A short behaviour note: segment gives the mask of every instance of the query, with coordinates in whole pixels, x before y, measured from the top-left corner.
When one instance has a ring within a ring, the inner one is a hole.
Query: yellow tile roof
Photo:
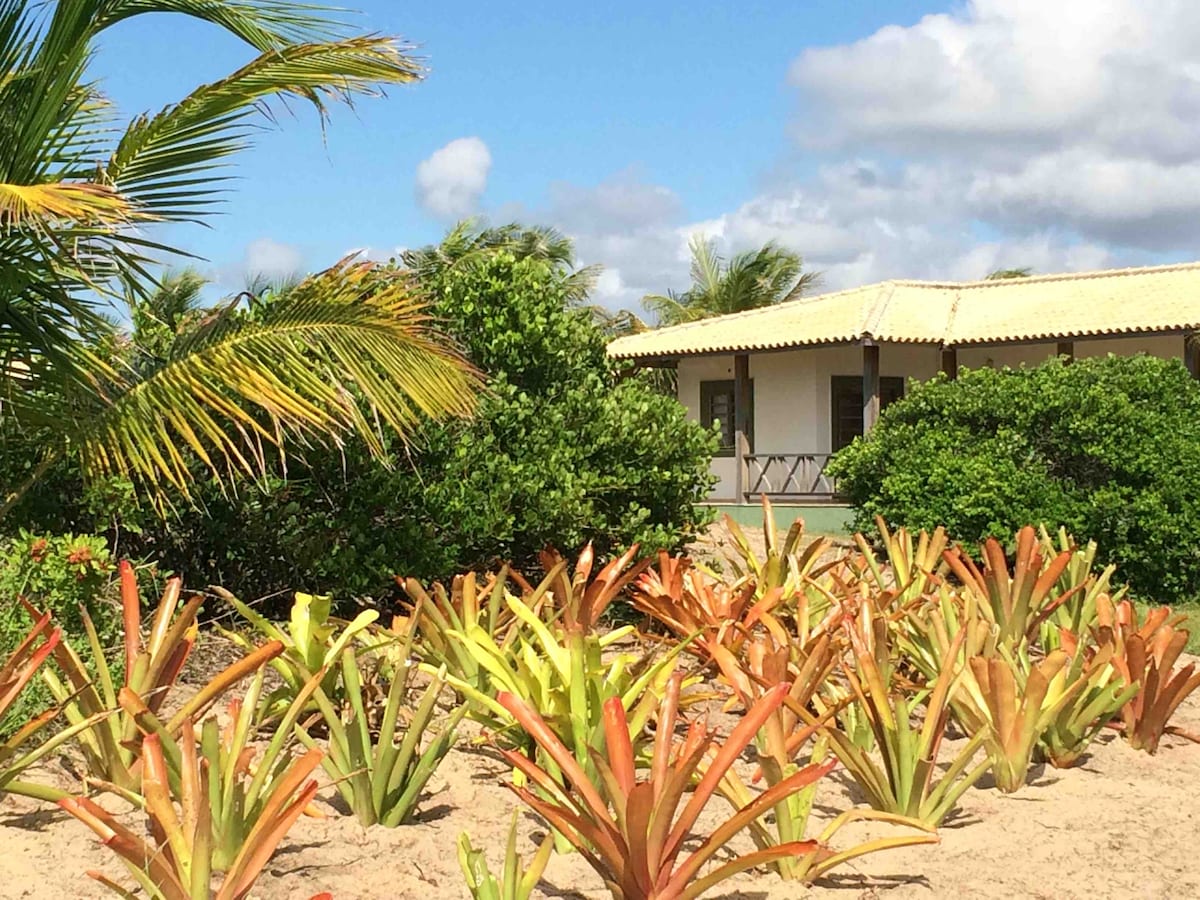
[[[608,354],[617,358],[663,358],[725,352],[772,349],[872,339],[883,342],[913,342],[960,346],[1135,333],[1178,332],[1200,329],[1200,263],[962,283],[891,281],[618,338],[609,344]]]

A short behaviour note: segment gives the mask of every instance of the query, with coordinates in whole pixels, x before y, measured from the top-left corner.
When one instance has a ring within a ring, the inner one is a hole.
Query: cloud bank
[[[786,72],[797,106],[787,133],[803,166],[738,206],[706,221],[688,220],[679,197],[627,170],[598,185],[555,184],[541,217],[576,237],[581,258],[609,266],[597,298],[611,306],[636,306],[643,293],[687,285],[687,239],[696,231],[714,237],[728,253],[774,240],[802,253],[810,266],[825,271],[825,286],[832,289],[893,277],[977,279],[995,268],[1029,266],[1038,271],[1074,270],[1193,257],[1200,234],[1200,4],[1177,0],[972,0],[950,13],[927,16],[911,27],[890,26],[854,43],[803,50]]]

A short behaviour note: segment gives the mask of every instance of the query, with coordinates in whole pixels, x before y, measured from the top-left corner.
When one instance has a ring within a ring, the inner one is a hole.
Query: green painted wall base
[[[782,503],[772,503],[777,528],[787,530],[797,518],[803,518],[807,532],[832,535],[852,535],[852,509],[847,505],[828,504],[816,505],[786,505]],[[719,516],[727,514],[740,525],[758,528],[762,527],[762,509],[758,504],[730,504],[714,503],[710,505]]]

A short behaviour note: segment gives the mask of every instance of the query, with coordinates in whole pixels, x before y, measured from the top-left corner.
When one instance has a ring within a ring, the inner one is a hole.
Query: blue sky
[[[170,239],[210,260],[209,270],[233,290],[246,266],[320,268],[351,248],[369,247],[374,255],[436,239],[459,212],[556,224],[577,238],[583,259],[610,267],[601,298],[615,306],[686,281],[686,240],[699,231],[731,250],[773,239],[798,249],[837,287],[883,277],[974,277],[1001,265],[1030,264],[1042,271],[1165,259],[1188,255],[1192,226],[1175,193],[1197,161],[1177,133],[1192,113],[1195,18],[1167,0],[1063,0],[1053,4],[1000,0],[945,4],[903,2],[513,3],[407,4],[359,0],[361,30],[399,35],[415,43],[431,69],[427,81],[335,112],[324,143],[314,113],[300,106],[236,162],[237,188],[212,227],[174,231]],[[121,111],[132,114],[178,100],[194,84],[222,76],[249,58],[247,49],[210,26],[161,14],[124,23],[105,36],[94,67]],[[420,163],[448,146],[429,177],[452,201],[416,193]],[[1135,72],[1135,86],[1187,102],[1150,106],[1130,90],[1124,71]],[[1098,109],[1119,116],[1125,109],[1130,127],[1096,127]],[[1164,178],[1178,188],[1154,193]]]

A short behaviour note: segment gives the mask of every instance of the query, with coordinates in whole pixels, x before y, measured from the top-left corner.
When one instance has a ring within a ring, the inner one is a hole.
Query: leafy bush
[[[1146,356],[1110,357],[1063,362],[1055,359],[1033,369],[975,370],[913,386],[907,397],[887,407],[873,432],[838,453],[829,470],[858,511],[856,525],[866,531],[877,514],[890,524],[930,530],[942,524],[958,541],[975,542],[992,535],[1008,541],[1015,525],[1030,523],[1067,527],[1079,540],[1099,542],[1101,562],[1116,563],[1136,594],[1171,603],[1200,594],[1200,551],[1195,542],[1200,516],[1200,387],[1180,363]]]
[[[712,434],[687,418],[679,402],[658,392],[642,374],[614,371],[605,354],[605,338],[586,310],[574,308],[570,275],[544,262],[498,252],[427,277],[434,313],[490,381],[473,421],[428,424],[410,447],[391,441],[390,467],[378,464],[362,446],[348,444],[342,452],[316,451],[270,478],[226,496],[213,486],[198,489],[201,505],[162,524],[148,523],[137,549],[188,575],[190,584],[218,583],[232,586],[246,599],[299,589],[380,600],[394,593],[394,574],[431,580],[509,560],[529,571],[546,543],[573,552],[591,539],[602,556],[638,541],[646,551],[681,546],[708,520],[699,506],[712,483],[708,465],[715,446]],[[386,269],[380,279],[409,276]]]
[[[54,624],[62,628],[68,636],[83,636],[81,609],[86,609],[97,629],[102,644],[107,647],[119,646],[121,614],[107,591],[114,567],[105,539],[93,536],[36,534],[21,530],[17,536],[0,542],[0,648],[14,648],[29,631],[32,620],[17,598],[24,597],[41,610],[51,614]],[[33,712],[42,710],[52,703],[49,691],[40,679],[30,683],[18,702],[0,721],[0,736],[9,734],[25,723]]]

